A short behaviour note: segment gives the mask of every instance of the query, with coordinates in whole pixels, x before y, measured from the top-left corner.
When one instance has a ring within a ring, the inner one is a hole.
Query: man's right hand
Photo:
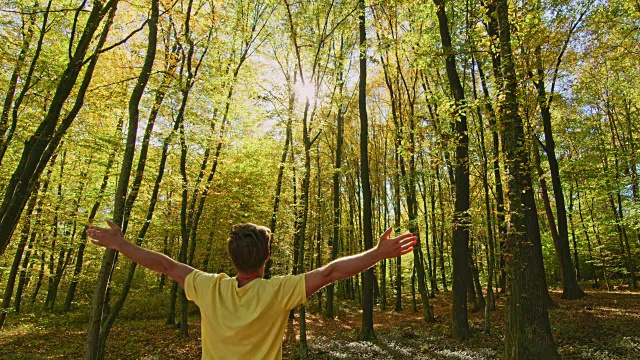
[[[417,237],[410,233],[406,233],[394,238],[388,238],[393,230],[391,226],[381,235],[376,250],[381,258],[382,259],[392,258],[401,256],[412,251],[414,246],[417,242]]]
[[[320,268],[307,272],[305,276],[306,295],[308,297],[321,288],[337,280],[345,279],[363,271],[374,265],[379,261],[386,258],[391,258],[401,256],[412,251],[417,241],[417,237],[410,233],[403,234],[395,238],[388,238],[393,228],[389,228],[381,236],[377,247],[368,250],[358,254],[338,259]]]

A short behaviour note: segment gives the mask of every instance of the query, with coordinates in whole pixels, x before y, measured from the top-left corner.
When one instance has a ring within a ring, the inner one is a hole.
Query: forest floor
[[[327,319],[319,315],[309,314],[317,308],[316,301],[309,301],[307,313],[307,336],[311,359],[494,359],[502,358],[504,335],[504,298],[497,299],[497,311],[492,313],[492,335],[484,335],[484,315],[482,311],[470,313],[469,319],[474,336],[469,340],[460,342],[450,337],[451,293],[439,293],[432,301],[436,323],[424,323],[420,312],[414,314],[409,301],[405,302],[405,310],[399,313],[376,309],[374,314],[376,342],[355,341],[362,316],[354,303],[341,301],[337,319]],[[555,341],[563,359],[640,359],[640,293],[589,291],[584,299],[572,301],[561,300],[559,291],[551,293],[558,306],[549,313]],[[86,314],[55,315],[42,313],[10,317],[0,333],[0,359],[79,359],[83,357],[86,338]],[[200,336],[198,315],[194,315],[190,321],[190,338],[182,339],[174,327],[166,326],[161,318],[138,320],[128,318],[117,321],[111,332],[107,347],[107,359],[200,359]],[[295,319],[289,325],[283,347],[284,359],[298,359],[298,323]]]

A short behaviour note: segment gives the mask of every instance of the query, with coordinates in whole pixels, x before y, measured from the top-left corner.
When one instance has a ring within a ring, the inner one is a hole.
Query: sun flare
[[[295,89],[296,93],[299,98],[304,99],[308,98],[310,102],[314,99],[315,95],[315,89],[313,85],[314,84],[306,84],[304,85],[300,83],[298,84],[297,84]]]

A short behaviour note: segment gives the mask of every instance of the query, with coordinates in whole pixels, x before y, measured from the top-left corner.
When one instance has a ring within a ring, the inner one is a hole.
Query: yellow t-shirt
[[[306,301],[305,274],[274,277],[268,280],[256,279],[239,288],[236,278],[232,278],[225,274],[211,274],[195,270],[186,277],[184,284],[185,293],[188,299],[194,301],[201,309],[202,360],[222,359],[226,360],[239,359],[282,359],[282,341],[286,328],[289,311]]]

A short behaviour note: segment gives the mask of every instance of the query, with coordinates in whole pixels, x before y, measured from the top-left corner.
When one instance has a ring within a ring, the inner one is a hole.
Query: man
[[[167,275],[184,288],[186,296],[200,307],[201,315],[202,359],[280,359],[282,339],[286,329],[288,313],[321,288],[335,281],[353,276],[367,269],[383,259],[401,256],[412,251],[417,239],[410,232],[390,239],[391,228],[385,231],[376,247],[356,255],[340,258],[322,267],[300,275],[277,276],[268,280],[263,279],[265,265],[270,256],[269,251],[270,232],[268,228],[251,224],[239,224],[232,227],[227,244],[229,254],[237,270],[235,278],[224,274],[209,274],[178,262],[162,254],[139,247],[126,241],[120,228],[108,220],[109,228],[88,227],[87,232],[94,244],[116,250],[133,261],[147,268]]]

